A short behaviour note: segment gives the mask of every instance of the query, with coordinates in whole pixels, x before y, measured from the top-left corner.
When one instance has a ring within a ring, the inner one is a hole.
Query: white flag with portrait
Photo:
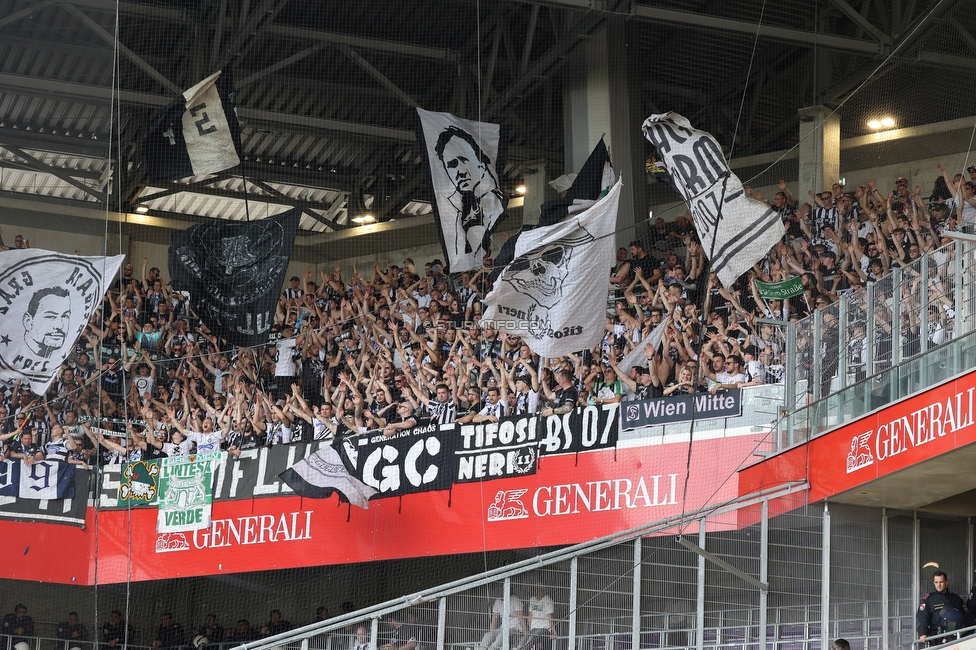
[[[439,232],[449,272],[456,273],[480,268],[491,241],[491,235],[505,216],[506,203],[495,171],[500,167],[501,129],[499,125],[461,119],[451,114],[426,111],[418,108],[424,149],[429,165]]]
[[[619,179],[606,195],[580,211],[573,211],[559,223],[522,232],[516,246],[515,257],[496,279],[492,290],[486,297],[484,318],[502,332],[521,336],[533,352],[545,357],[561,356],[599,345],[605,333],[609,270],[614,261],[617,214],[622,183]]]
[[[667,171],[691,211],[699,238],[711,264],[711,268],[725,287],[730,287],[739,277],[767,254],[786,232],[779,214],[768,205],[746,196],[740,180],[732,173],[716,140],[706,132],[695,129],[685,117],[673,112],[649,116],[642,126],[645,136],[657,150],[657,158]]]
[[[121,266],[124,256],[104,257],[84,257],[37,249],[15,249],[0,253],[0,380],[7,382],[21,381],[29,384],[34,393],[43,394],[82,333],[96,309],[100,307],[107,288]]]

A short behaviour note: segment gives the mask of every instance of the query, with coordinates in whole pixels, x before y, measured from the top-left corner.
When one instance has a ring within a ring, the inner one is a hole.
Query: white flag
[[[585,210],[571,214],[555,225],[533,229],[521,234],[516,246],[515,257],[499,276],[485,301],[484,321],[495,321],[495,326],[505,332],[521,336],[533,352],[545,357],[555,357],[594,347],[602,341],[605,331],[609,271],[614,260],[617,211],[622,183],[618,180],[608,193]]]
[[[666,319],[659,324],[629,353],[625,356],[618,365],[619,370],[627,374],[633,367],[638,365],[645,366],[646,355],[643,349],[649,344],[656,350],[663,338],[667,327],[670,321],[670,314]]]
[[[496,171],[500,149],[501,129],[499,125],[465,120],[448,113],[429,112],[418,108],[426,154],[430,168],[436,216],[449,271],[456,273],[480,268],[492,233],[504,217],[506,202],[500,188]]]
[[[659,157],[691,211],[699,238],[715,272],[724,286],[729,287],[747,270],[764,257],[782,237],[785,230],[779,214],[765,203],[747,197],[740,181],[730,170],[718,143],[710,134],[693,128],[688,120],[676,112],[651,115],[643,124],[644,135],[656,147]]]
[[[45,499],[49,500],[74,497],[74,488],[75,466],[63,461],[50,460],[48,461],[37,461],[30,465],[23,461],[15,461],[19,466],[20,475],[18,496],[23,499]]]
[[[0,380],[11,383],[19,380],[28,383],[35,394],[43,394],[96,310],[100,307],[106,290],[122,263],[124,256],[104,257],[82,257],[38,249],[15,249],[0,253]]]

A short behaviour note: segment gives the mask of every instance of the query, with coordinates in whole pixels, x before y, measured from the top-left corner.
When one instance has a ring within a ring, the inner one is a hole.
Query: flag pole
[[[249,204],[248,197],[247,180],[245,174],[242,163],[241,168],[241,178],[242,178],[244,194],[245,212],[246,221],[249,222]]]

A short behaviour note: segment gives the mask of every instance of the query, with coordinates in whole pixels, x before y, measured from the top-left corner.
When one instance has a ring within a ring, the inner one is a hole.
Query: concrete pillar
[[[566,67],[564,91],[564,119],[566,172],[577,172],[601,137],[605,137],[615,171],[624,180],[617,229],[617,245],[625,245],[634,238],[634,224],[648,218],[647,181],[644,165],[648,148],[640,128],[649,113],[641,104],[641,77],[639,71],[637,25],[620,18],[608,20],[608,26],[575,52],[573,61]]]
[[[523,174],[522,184],[527,188],[523,198],[523,224],[538,224],[541,211],[541,205],[548,200],[555,197],[555,193],[548,185],[546,175],[546,165],[545,161],[526,163],[526,168]]]
[[[829,108],[823,106],[804,107],[798,111],[800,123],[798,159],[799,163],[797,202],[811,202],[808,191],[819,192],[829,189],[840,177],[840,118],[836,113],[831,116]]]

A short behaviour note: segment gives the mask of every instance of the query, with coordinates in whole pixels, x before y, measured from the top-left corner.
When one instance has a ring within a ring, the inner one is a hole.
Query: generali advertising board
[[[841,427],[814,439],[807,444],[756,464],[740,472],[740,491],[744,493],[807,477],[810,484],[809,500],[813,502],[829,497],[924,461],[976,442],[976,425],[973,418],[976,405],[976,372],[972,372]]]
[[[269,496],[213,501],[210,527],[190,532],[156,533],[157,509],[149,507],[98,511],[98,583],[124,582],[130,567],[133,581],[308,566],[578,543],[737,497],[736,471],[750,460],[760,441],[753,435],[694,441],[689,460],[689,443],[659,444],[542,457],[534,474],[452,485],[450,489],[371,500],[366,509],[353,507],[334,496],[322,499],[288,496],[266,475],[258,482]],[[31,549],[32,562],[15,578],[93,584],[95,562],[66,571],[55,568],[66,555],[58,543]],[[94,509],[89,509],[88,526],[72,534],[83,535],[94,559]],[[30,529],[38,526],[8,523],[3,525]]]

